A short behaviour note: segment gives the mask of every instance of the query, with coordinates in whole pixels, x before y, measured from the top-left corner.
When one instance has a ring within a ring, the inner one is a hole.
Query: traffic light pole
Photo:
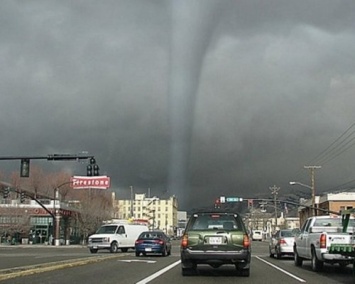
[[[20,175],[22,177],[29,177],[30,167],[30,160],[38,160],[59,161],[71,161],[75,160],[77,161],[90,158],[90,164],[93,160],[95,165],[94,169],[98,172],[99,168],[95,161],[94,156],[90,155],[82,155],[62,154],[50,154],[46,156],[14,156],[0,157],[0,161],[3,160],[21,160]]]
[[[53,231],[54,239],[54,245],[56,246],[60,246],[60,222],[61,216],[59,212],[60,207],[60,205],[58,210],[56,207],[56,202],[58,199],[60,203],[59,196],[59,189],[63,186],[68,184],[72,184],[72,181],[68,181],[70,182],[65,182],[61,184],[54,189],[53,212],[54,214],[55,215],[51,214],[54,222],[53,227],[54,233]]]

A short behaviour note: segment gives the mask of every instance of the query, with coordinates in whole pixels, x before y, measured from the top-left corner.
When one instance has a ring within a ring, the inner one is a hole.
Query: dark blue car
[[[148,254],[161,254],[162,256],[166,256],[171,254],[171,241],[170,239],[164,232],[160,231],[145,231],[140,234],[138,238],[135,242],[135,252],[136,256],[138,256],[142,253],[144,256]]]

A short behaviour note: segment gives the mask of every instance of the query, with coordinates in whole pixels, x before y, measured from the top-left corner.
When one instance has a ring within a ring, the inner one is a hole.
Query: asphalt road
[[[161,283],[178,284],[187,282],[192,284],[203,283],[221,283],[225,284],[234,283],[261,283],[265,284],[286,283],[320,283],[324,284],[337,283],[347,284],[355,283],[352,273],[352,267],[341,269],[336,266],[325,265],[324,273],[313,273],[309,262],[305,261],[302,267],[296,267],[291,258],[275,259],[268,257],[268,244],[264,242],[252,242],[252,254],[251,273],[250,277],[242,277],[237,275],[234,266],[226,266],[215,269],[208,266],[198,266],[198,274],[184,278],[181,273],[178,242],[174,242],[172,255],[167,257],[154,256],[140,257],[135,257],[133,250],[123,253],[112,254],[107,252],[101,252],[91,255],[87,248],[78,246],[60,247],[52,247],[16,246],[0,247],[0,283],[81,283],[90,284],[121,283],[136,283],[140,284],[147,283]]]

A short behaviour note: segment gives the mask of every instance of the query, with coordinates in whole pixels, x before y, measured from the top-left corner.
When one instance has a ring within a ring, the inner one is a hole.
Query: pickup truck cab
[[[342,220],[341,216],[314,216],[307,219],[300,231],[295,237],[294,248],[294,262],[296,266],[301,266],[304,260],[311,260],[312,270],[315,271],[321,271],[324,263],[338,264],[341,266],[345,266],[353,262],[353,258],[339,254],[330,253],[329,250],[332,244],[343,243],[351,244],[354,242],[353,229],[353,224],[354,220],[352,218],[351,223],[346,232],[343,232],[342,225]]]

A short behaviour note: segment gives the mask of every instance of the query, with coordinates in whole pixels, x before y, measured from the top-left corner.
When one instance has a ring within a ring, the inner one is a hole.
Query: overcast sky
[[[201,1],[116,0],[112,1],[1,1],[0,18],[0,156],[41,155],[60,153],[76,154],[85,151],[95,156],[102,173],[111,177],[112,188],[119,197],[127,196],[132,185],[137,194],[150,191],[152,195],[178,195],[181,210],[211,204],[220,195],[249,198],[271,193],[269,186],[278,185],[280,195],[304,189],[289,185],[289,180],[310,184],[310,174],[305,165],[318,165],[323,167],[316,170],[316,192],[333,190],[355,184],[355,149],[352,145],[355,116],[355,1],[308,1]],[[86,175],[86,165],[72,162],[49,162],[31,161],[31,165],[40,164],[49,169],[69,169],[75,175]],[[1,170],[19,170],[19,162],[1,161]]]

